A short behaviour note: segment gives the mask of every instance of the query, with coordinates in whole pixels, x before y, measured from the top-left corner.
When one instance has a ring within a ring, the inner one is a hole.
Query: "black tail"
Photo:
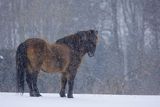
[[[27,51],[26,53],[27,49],[26,51],[27,48],[25,43],[21,43],[18,47],[16,53],[16,62],[17,76],[17,92],[21,92],[23,95],[24,91],[24,75],[27,69]]]

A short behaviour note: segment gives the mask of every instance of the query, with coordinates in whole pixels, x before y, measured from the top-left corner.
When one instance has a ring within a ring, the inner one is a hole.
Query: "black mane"
[[[88,54],[92,53],[94,56],[94,52],[96,47],[97,34],[98,32],[94,30],[89,30],[87,31],[79,31],[76,33],[65,37],[57,40],[56,43],[59,44],[64,44],[68,46],[73,50],[76,52],[81,52],[82,50],[80,49],[84,48],[86,50],[83,50],[84,55],[86,53],[90,53]],[[89,56],[91,56],[90,54]]]

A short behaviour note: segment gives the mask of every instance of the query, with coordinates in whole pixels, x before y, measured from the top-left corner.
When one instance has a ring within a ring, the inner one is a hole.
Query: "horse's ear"
[[[90,30],[88,32],[90,36],[92,34],[93,30]]]
[[[91,30],[91,33],[94,33],[96,36],[98,33],[98,31],[96,30]]]
[[[98,31],[96,29],[95,32],[96,36],[98,33]]]
[[[82,40],[86,40],[87,38],[85,32],[80,31],[76,33],[78,34],[78,35],[81,39]]]
[[[99,34],[98,33],[98,31],[96,30],[89,30],[88,33],[90,35],[94,34],[95,35]]]

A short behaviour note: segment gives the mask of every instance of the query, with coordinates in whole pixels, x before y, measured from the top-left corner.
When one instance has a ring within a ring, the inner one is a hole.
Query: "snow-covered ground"
[[[72,99],[64,98],[60,98],[58,94],[41,94],[44,96],[40,97],[29,97],[28,93],[22,96],[16,93],[0,93],[0,107],[160,107],[160,96],[143,96],[137,95],[139,96],[133,95],[98,95],[92,94],[94,95],[88,94],[74,94],[74,97],[76,97]]]

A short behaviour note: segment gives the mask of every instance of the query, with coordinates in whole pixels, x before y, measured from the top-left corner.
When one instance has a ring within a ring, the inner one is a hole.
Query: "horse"
[[[41,96],[41,95],[38,88],[37,87],[37,81],[38,75],[40,71],[43,71],[47,73],[51,73],[58,72],[62,74],[61,77],[61,85],[59,95],[60,93],[60,97],[66,97],[66,91],[65,93],[66,84],[68,84],[68,90],[67,97],[69,98],[73,98],[73,94],[74,80],[77,73],[77,69],[78,69],[85,54],[88,54],[89,57],[93,57],[95,52],[98,39],[98,31],[94,30],[89,30],[85,31],[78,31],[77,33],[73,34],[70,35],[57,40],[55,43],[51,44],[44,40],[39,38],[30,38],[21,43],[18,47],[16,51],[16,59],[17,79],[17,92],[24,94],[24,86],[25,78],[29,89],[29,93],[31,97],[37,97]]]

